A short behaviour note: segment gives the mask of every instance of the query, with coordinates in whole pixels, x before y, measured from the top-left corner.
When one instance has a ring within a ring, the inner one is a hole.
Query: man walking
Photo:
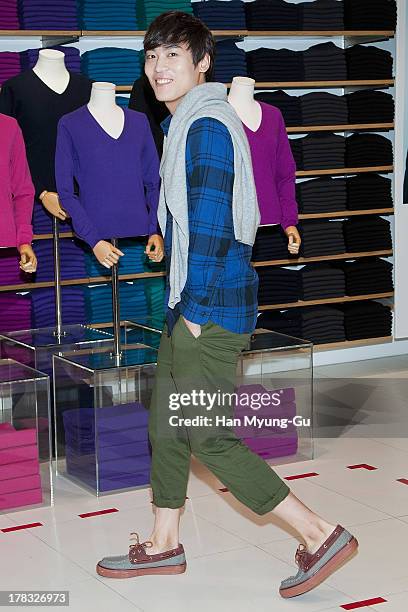
[[[158,217],[164,237],[167,268],[167,316],[159,350],[156,381],[150,408],[149,435],[152,447],[151,484],[155,509],[155,523],[149,540],[131,545],[128,555],[104,558],[97,564],[97,572],[104,577],[123,578],[148,574],[177,574],[186,570],[185,551],[179,541],[180,514],[185,502],[191,454],[208,467],[236,498],[260,516],[270,512],[297,530],[303,541],[296,553],[298,573],[282,582],[279,593],[285,598],[304,593],[317,586],[353,555],[358,545],[356,539],[341,526],[328,523],[301,503],[269,465],[239,440],[228,426],[222,424],[222,417],[232,417],[233,406],[218,400],[210,408],[191,401],[200,391],[230,393],[234,390],[237,361],[256,325],[258,278],[250,263],[252,247],[259,222],[259,216],[249,148],[241,122],[227,100],[225,85],[211,82],[215,50],[214,39],[205,25],[195,17],[176,11],[161,14],[150,26],[144,40],[146,74],[158,100],[165,103],[171,115],[162,124],[166,139],[161,167],[162,185]],[[178,412],[171,410],[170,399],[181,398]],[[198,416],[203,417],[196,426],[191,420]]]

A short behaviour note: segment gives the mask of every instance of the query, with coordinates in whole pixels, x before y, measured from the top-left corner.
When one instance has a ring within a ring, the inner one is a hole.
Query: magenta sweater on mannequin
[[[33,236],[31,221],[34,201],[34,189],[26,157],[25,145],[21,131],[16,120],[0,113],[0,243],[0,247],[18,247],[23,244],[30,244]]]
[[[255,181],[261,218],[261,225],[270,224],[279,224],[284,228],[298,224],[298,209],[295,194],[295,177],[296,167],[290,146],[283,118],[279,109],[266,103],[258,102],[262,110],[261,124],[256,132],[253,131],[244,124],[244,128],[250,147]]]

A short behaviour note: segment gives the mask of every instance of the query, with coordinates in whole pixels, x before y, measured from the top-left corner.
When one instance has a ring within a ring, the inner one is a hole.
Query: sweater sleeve
[[[159,160],[156,148],[148,120],[144,117],[145,129],[145,135],[142,156],[142,167],[145,192],[145,199],[148,210],[148,219],[149,217],[148,229],[149,235],[161,233],[158,225],[157,212],[159,200],[160,187]]]
[[[276,159],[277,163],[276,176],[278,196],[282,215],[281,226],[285,229],[298,223],[298,208],[295,193],[296,171],[296,166],[291,149],[282,114],[279,111],[278,144],[277,155]]]
[[[63,207],[67,211],[71,217],[75,233],[93,248],[101,238],[98,235],[95,227],[81,203],[79,197],[75,194],[74,187],[74,168],[75,152],[71,136],[62,118],[58,125],[55,162],[55,168],[56,182],[58,194]]]
[[[32,182],[27,160],[25,146],[21,130],[16,123],[16,129],[11,151],[10,170],[12,195],[13,199],[17,238],[17,247],[23,244],[30,244],[33,237],[33,233],[31,221],[34,201],[34,187]]]
[[[1,88],[0,97],[0,113],[13,117],[15,117],[16,113],[15,102],[12,88],[5,83]]]

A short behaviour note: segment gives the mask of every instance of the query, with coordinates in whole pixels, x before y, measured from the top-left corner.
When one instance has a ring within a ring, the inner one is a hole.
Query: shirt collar
[[[161,126],[163,133],[164,131],[165,136],[167,136],[172,118],[172,115],[170,114],[161,122]]]

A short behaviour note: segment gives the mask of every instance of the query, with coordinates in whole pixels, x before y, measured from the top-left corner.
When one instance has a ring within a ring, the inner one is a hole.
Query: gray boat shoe
[[[129,545],[129,553],[126,555],[107,557],[103,558],[96,566],[96,570],[99,575],[104,577],[121,579],[128,578],[150,574],[157,574],[168,575],[184,573],[186,570],[186,560],[183,545],[181,544],[176,548],[161,553],[150,555],[146,554],[146,549],[153,546],[152,542],[148,541],[140,543],[138,533],[132,533],[136,538],[136,544]]]
[[[279,591],[282,598],[288,598],[303,594],[311,590],[319,585],[338,569],[354,555],[358,548],[358,542],[354,536],[341,526],[337,525],[335,529],[317,551],[313,554],[308,552],[303,544],[300,544],[295,555],[295,560],[299,568],[296,576],[292,576],[282,581]]]

